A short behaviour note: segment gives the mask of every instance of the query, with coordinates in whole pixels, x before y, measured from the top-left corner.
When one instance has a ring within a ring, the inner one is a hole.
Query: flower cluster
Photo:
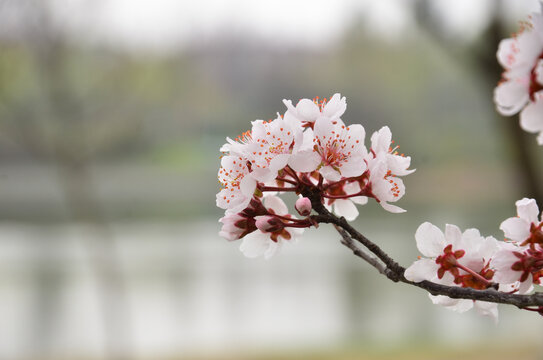
[[[289,100],[283,100],[287,110],[270,121],[254,120],[251,129],[234,140],[229,138],[221,148],[223,153],[218,178],[222,188],[216,196],[217,206],[225,210],[220,235],[230,241],[242,239],[240,250],[248,257],[271,257],[285,244],[295,242],[307,227],[318,226],[319,221],[333,223],[344,239],[344,244],[391,279],[417,285],[429,291],[432,302],[458,312],[464,312],[473,308],[483,315],[498,319],[497,302],[508,303],[543,315],[543,306],[539,300],[525,303],[532,296],[517,296],[532,292],[535,285],[543,285],[543,218],[534,199],[525,198],[516,202],[517,216],[504,220],[500,226],[505,238],[503,242],[483,235],[476,229],[460,230],[457,226],[447,224],[444,232],[429,222],[421,224],[415,234],[417,247],[423,256],[405,270],[377,246],[347,224],[359,215],[357,205],[365,205],[371,197],[389,212],[398,213],[406,211],[394,204],[406,194],[402,177],[412,173],[410,157],[399,153],[389,128],[385,126],[371,135],[369,147],[365,145],[366,131],[361,124],[346,125],[341,118],[347,109],[346,99],[335,93],[330,99],[302,99],[295,105]],[[513,115],[520,112],[520,124],[525,131],[539,133],[537,140],[543,146],[543,20],[543,14],[535,13],[523,24],[519,33],[501,42],[497,54],[498,60],[505,70],[500,83],[493,92],[498,112],[504,115]],[[280,196],[290,192],[299,196],[294,206],[297,215],[292,214]],[[356,239],[378,258],[373,259],[365,254],[352,239]],[[320,215],[310,215],[314,209]]]
[[[482,237],[477,229],[469,229],[463,232],[456,226],[447,224],[444,233],[438,228],[427,222],[420,225],[415,235],[418,250],[427,258],[421,258],[413,263],[405,272],[405,276],[409,281],[420,282],[425,280],[445,285],[465,287],[481,290],[492,288],[502,291],[523,294],[532,291],[534,284],[541,284],[543,280],[543,222],[538,217],[539,211],[535,200],[525,198],[516,202],[518,216],[505,220],[500,227],[506,237],[505,241],[498,241],[492,237]],[[484,315],[490,316],[497,320],[498,315],[497,304],[493,303],[463,299],[453,299],[440,295],[429,295],[433,303],[441,305],[458,312],[464,312],[472,308]]]
[[[520,112],[520,126],[528,132],[539,133],[537,140],[539,144],[543,145],[543,107],[543,14],[534,12],[527,21],[522,23],[519,32],[512,37],[501,41],[497,54],[498,60],[505,70],[502,76],[502,80],[495,90],[494,99],[498,111],[503,115],[509,116]]]
[[[310,215],[312,207],[310,199],[303,196],[308,194],[339,216],[343,216],[348,220],[353,220],[359,215],[355,204],[366,204],[369,198],[375,199],[385,210],[396,213],[405,211],[393,204],[405,195],[405,187],[400,176],[408,175],[414,171],[409,169],[411,158],[398,152],[398,146],[394,146],[390,129],[385,126],[371,136],[371,145],[369,149],[365,145],[366,132],[361,124],[346,125],[341,118],[346,110],[346,99],[335,93],[330,100],[301,99],[295,107],[289,99],[283,101],[287,108],[285,113],[270,121],[257,120],[252,122],[252,128],[234,140],[227,138],[227,143],[220,148],[223,153],[218,178],[222,188],[216,197],[217,206],[225,210],[225,216],[219,220],[223,224],[220,235],[229,240],[243,239],[240,250],[248,257],[264,256],[269,259],[283,243],[295,241],[305,228],[318,225]],[[301,196],[294,207],[302,218],[297,218],[289,212],[285,204],[277,195],[292,192]]]

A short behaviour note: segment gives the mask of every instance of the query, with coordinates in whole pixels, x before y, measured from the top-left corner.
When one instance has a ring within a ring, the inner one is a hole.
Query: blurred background
[[[536,146],[535,136],[518,131],[518,118],[497,117],[491,94],[502,73],[495,59],[498,41],[518,29],[518,22],[540,7],[537,0],[481,1],[460,0],[288,1],[259,2],[247,0],[151,1],[107,0],[0,0],[0,359],[436,359],[507,359],[543,359],[542,318],[502,305],[499,325],[472,312],[461,315],[433,306],[422,290],[390,282],[339,244],[339,236],[326,226],[307,232],[302,241],[268,261],[246,259],[234,244],[218,237],[220,210],[215,207],[220,145],[248,129],[253,119],[270,119],[285,111],[282,99],[329,97],[337,91],[348,98],[344,122],[364,124],[368,134],[388,124],[401,151],[411,156],[416,172],[405,179],[407,194],[398,204],[409,212],[391,215],[370,201],[354,225],[406,267],[418,256],[413,235],[420,222],[430,221],[442,228],[447,222],[500,238],[499,222],[515,214],[514,201],[528,195],[541,199],[543,149]]]

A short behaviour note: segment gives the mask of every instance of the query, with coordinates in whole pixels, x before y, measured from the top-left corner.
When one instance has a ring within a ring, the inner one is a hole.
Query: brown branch
[[[319,215],[312,216],[313,220],[322,223],[329,223],[333,224],[342,237],[342,243],[351,249],[356,256],[360,257],[372,265],[381,273],[394,282],[400,282],[421,288],[433,295],[442,295],[457,299],[467,299],[514,305],[520,308],[525,308],[529,306],[543,306],[543,293],[539,292],[529,295],[523,295],[501,292],[491,288],[484,290],[443,285],[428,281],[424,281],[416,283],[406,279],[404,275],[405,269],[395,261],[378,246],[356,230],[342,217],[338,217],[329,212],[322,204],[317,194],[310,191],[305,191],[304,195],[310,198],[314,208]],[[353,239],[363,245],[380,260],[385,264],[379,263],[376,259],[365,253],[361,250],[353,243]]]
[[[389,271],[386,266],[382,263],[376,258],[365,252],[357,246],[349,235],[344,229],[339,226],[334,224],[335,228],[342,237],[341,242],[342,244],[352,250],[353,254],[361,258],[378,270],[380,274],[386,275],[386,272]]]

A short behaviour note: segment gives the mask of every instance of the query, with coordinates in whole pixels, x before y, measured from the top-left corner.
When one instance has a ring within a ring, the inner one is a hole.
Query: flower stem
[[[485,285],[489,286],[493,283],[490,281],[474,271],[464,266],[457,262],[456,262],[455,266],[467,272],[474,277],[485,284]]]
[[[293,187],[277,187],[267,186],[263,186],[259,188],[262,191],[279,191],[284,192],[291,191],[293,192],[297,190],[297,188]]]
[[[288,183],[294,185],[298,185],[298,183],[296,181],[284,178],[279,178],[279,177],[274,180],[279,181],[280,181]]]
[[[348,195],[349,194],[343,195],[331,195],[323,194],[322,196],[326,198],[333,199],[347,199],[353,197],[359,196],[363,196],[363,192],[361,191],[359,192],[354,194]]]

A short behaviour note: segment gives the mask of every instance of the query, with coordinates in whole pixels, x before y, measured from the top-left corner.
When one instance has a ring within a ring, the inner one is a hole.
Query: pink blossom
[[[526,291],[530,288],[532,284],[539,284],[543,279],[543,214],[540,216],[538,207],[534,199],[524,198],[516,202],[517,212],[517,216],[507,219],[501,223],[500,228],[504,233],[505,237],[511,240],[511,242],[502,244],[502,248],[496,255],[494,261],[496,265],[496,275],[499,281],[520,281],[520,291]]]
[[[251,233],[244,237],[240,249],[246,257],[253,258],[263,256],[267,259],[271,257],[286,243],[294,243],[303,233],[304,228],[290,227],[283,226],[282,228],[277,227],[275,228],[270,227],[263,231],[259,229]],[[271,195],[264,197],[263,202],[265,207],[269,213],[279,215],[288,218],[295,218],[289,214],[285,203],[277,196]],[[269,222],[270,218],[263,218],[257,217],[257,221]]]
[[[399,176],[406,176],[416,171],[413,169],[408,169],[412,158],[398,152],[399,146],[392,147],[393,144],[391,131],[388,126],[384,126],[380,130],[373,133],[371,137],[371,154],[374,157],[379,157],[379,154],[383,153],[386,160],[387,169],[392,175]]]
[[[245,155],[252,165],[251,176],[257,180],[263,182],[267,182],[272,180],[277,176],[277,172],[288,164],[292,154],[297,152],[302,144],[303,138],[301,129],[292,127],[285,122],[282,118],[279,117],[271,122],[265,122],[261,120],[252,121],[252,126],[251,135],[252,141],[248,143],[245,149]]]
[[[405,212],[405,210],[395,205],[389,204],[389,202],[395,202],[402,198],[405,193],[405,186],[402,179],[393,174],[388,165],[387,157],[385,153],[379,153],[376,158],[371,158],[367,160],[369,171],[368,186],[371,193],[384,209],[393,213],[398,213]]]
[[[312,157],[319,160],[318,165],[309,171],[318,170],[323,177],[329,181],[339,181],[343,177],[356,177],[362,175],[367,168],[363,158],[368,154],[364,144],[365,132],[364,128],[358,124],[347,126],[340,120],[332,120],[323,116],[315,123],[314,132],[314,151]],[[296,159],[300,161],[303,159]]]
[[[352,196],[362,192],[358,180],[353,182],[343,182],[331,185],[328,189],[328,192],[333,195],[348,196],[347,198],[341,199],[325,199],[325,207],[330,211],[334,212],[336,215],[345,217],[346,220],[351,221],[355,220],[359,214],[356,204],[360,205],[364,205],[368,202],[368,198],[365,196]]]
[[[216,202],[217,206],[231,213],[235,213],[244,209],[250,202],[256,187],[256,181],[249,175],[249,168],[246,159],[240,156],[224,156],[221,160],[221,166],[218,173],[218,179],[223,188],[216,196]]]
[[[539,144],[543,145],[543,39],[543,15],[539,13],[533,13],[528,21],[523,23],[520,31],[511,38],[502,40],[498,48],[497,57],[499,62],[505,70],[502,76],[502,80],[493,93],[498,112],[507,116],[513,115],[521,111],[520,122],[522,128],[529,132],[540,133],[537,139]]]
[[[415,261],[405,272],[406,279],[416,282],[425,280],[451,286],[471,287],[477,289],[485,289],[489,287],[494,274],[491,259],[498,250],[498,242],[492,237],[482,237],[477,229],[469,229],[463,232],[456,226],[447,224],[444,234],[440,229],[428,222],[424,222],[417,230],[415,236],[418,250],[426,257]],[[464,312],[474,307],[481,313],[497,319],[497,305],[470,300],[452,299],[445,296],[434,296],[430,295],[431,299],[435,304],[439,304],[458,312]]]
[[[287,108],[287,110],[284,116],[285,121],[291,124],[295,124],[302,127],[309,127],[313,128],[314,123],[318,118],[323,116],[333,120],[341,119],[340,118],[346,110],[346,99],[336,92],[328,102],[326,98],[320,101],[318,97],[312,100],[308,99],[301,99],[294,108],[292,101],[284,99],[283,102]]]
[[[295,206],[295,208],[300,215],[302,216],[306,216],[310,215],[312,208],[311,201],[309,198],[305,197],[301,197],[296,201]]]

